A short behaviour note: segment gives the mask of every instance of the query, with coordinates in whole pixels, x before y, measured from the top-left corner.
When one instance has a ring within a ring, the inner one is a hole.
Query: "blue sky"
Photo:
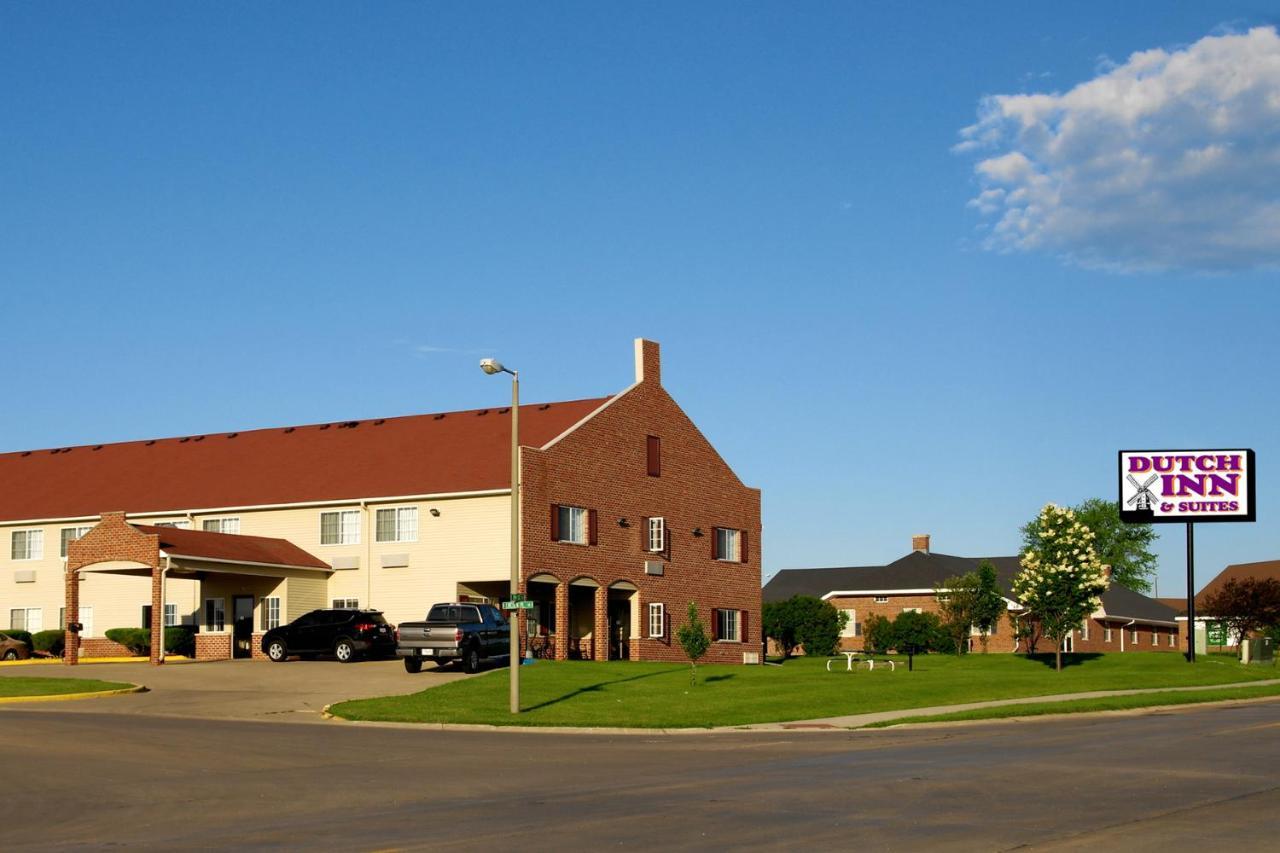
[[[1259,454],[1258,524],[1202,526],[1197,537],[1201,582],[1227,563],[1280,557],[1279,490],[1267,473],[1280,448],[1277,251],[1261,200],[1277,178],[1270,131],[1241,121],[1220,130],[1230,162],[1199,181],[1152,185],[1164,157],[1210,151],[1176,101],[1124,144],[1155,158],[1145,178],[1086,153],[1116,149],[1093,80],[1126,74],[1131,53],[1159,49],[1177,55],[1162,78],[1198,73],[1201,112],[1219,96],[1211,69],[1251,62],[1242,46],[1219,38],[1273,23],[1251,5],[841,4],[119,4],[0,5],[0,357],[14,382],[0,435],[3,450],[485,406],[507,393],[475,367],[483,354],[520,366],[528,400],[612,393],[630,382],[632,337],[662,341],[665,383],[747,482],[765,489],[765,568],[882,563],[907,551],[911,533],[931,532],[936,551],[967,555],[1011,553],[1040,504],[1112,495],[1118,447],[1253,446]],[[1184,591],[1182,527],[1167,527],[1161,543],[1160,593]],[[986,96],[1080,94],[1047,103],[1055,116],[1017,131],[1028,102]],[[1139,208],[1114,194],[1135,180],[1157,201]],[[1168,212],[1207,211],[1205,221],[1159,222]],[[1276,92],[1263,74],[1250,91]]]

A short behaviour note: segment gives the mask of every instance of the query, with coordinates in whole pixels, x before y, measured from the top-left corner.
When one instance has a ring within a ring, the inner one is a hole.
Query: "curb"
[[[859,732],[892,731],[902,732],[908,730],[954,728],[1017,722],[1054,721],[1076,718],[1140,716],[1152,712],[1190,710],[1216,707],[1249,705],[1280,701],[1280,695],[1234,699],[1224,699],[1202,702],[1144,706],[1135,708],[1069,712],[1020,716],[998,717],[974,720],[924,721],[873,727],[867,726],[845,730]]]
[[[0,697],[0,704],[9,704],[68,701],[101,697],[148,692],[148,688],[140,684],[132,684],[129,687],[104,691],[28,696]]]
[[[17,668],[33,666],[53,666],[66,665],[61,657],[51,658],[32,658],[14,661],[0,661],[0,669],[12,667]],[[117,657],[85,658],[81,657],[76,665],[119,664],[127,663],[132,664],[150,662],[148,657]],[[179,663],[196,662],[193,658],[182,656],[170,655],[165,657],[165,662]]]

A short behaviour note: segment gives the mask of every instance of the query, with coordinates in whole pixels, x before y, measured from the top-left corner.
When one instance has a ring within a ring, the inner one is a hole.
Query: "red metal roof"
[[[422,415],[0,454],[0,521],[95,516],[104,511],[159,512],[476,491],[510,486],[509,407]],[[521,445],[538,447],[546,444],[607,401],[608,397],[520,406]]]
[[[234,534],[226,534],[197,530],[170,528],[136,524],[131,525],[142,533],[158,535],[160,549],[170,555],[215,561],[329,569],[328,564],[287,540],[274,538]]]

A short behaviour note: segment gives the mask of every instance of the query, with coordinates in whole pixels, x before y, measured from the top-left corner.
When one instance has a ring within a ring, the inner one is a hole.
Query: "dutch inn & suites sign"
[[[1254,466],[1254,451],[1246,449],[1201,450],[1119,451],[1119,496],[1120,514],[1123,521],[1133,523],[1250,522],[1256,520]]]

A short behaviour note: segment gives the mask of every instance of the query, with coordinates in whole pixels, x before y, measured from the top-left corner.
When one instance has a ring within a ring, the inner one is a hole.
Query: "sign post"
[[[1255,454],[1252,449],[1118,451],[1119,514],[1122,522],[1135,524],[1158,523],[1185,523],[1187,555],[1187,661],[1195,663],[1195,639],[1194,522],[1251,522],[1256,520]]]

